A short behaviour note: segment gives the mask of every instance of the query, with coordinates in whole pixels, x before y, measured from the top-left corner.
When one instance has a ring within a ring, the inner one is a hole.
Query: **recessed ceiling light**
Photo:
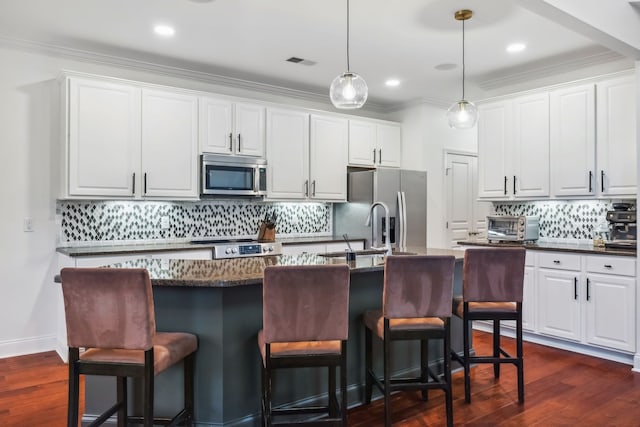
[[[506,48],[506,51],[510,53],[515,53],[520,52],[526,49],[526,45],[523,43],[511,43],[513,44],[509,44]]]
[[[165,37],[170,37],[174,35],[176,30],[172,27],[167,25],[156,25],[154,28],[154,32],[158,35]]]
[[[390,79],[388,79],[385,83],[386,86],[391,87],[396,87],[400,85],[400,80],[392,78]]]
[[[434,68],[437,70],[441,71],[450,70],[457,68],[457,65],[452,63],[444,63],[442,64],[436,65]]]

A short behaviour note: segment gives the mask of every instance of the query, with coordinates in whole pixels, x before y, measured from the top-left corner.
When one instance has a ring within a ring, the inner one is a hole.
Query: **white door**
[[[266,157],[268,166],[267,171],[267,197],[271,199],[304,199],[308,194],[309,124],[309,115],[298,111],[268,108],[267,113],[267,121],[266,125],[267,137],[267,148]]]
[[[636,174],[637,167],[636,156],[636,95],[634,78],[630,76],[605,81],[597,84],[597,141],[598,189],[602,195],[628,195],[635,196],[637,191]]]
[[[236,103],[235,108],[236,150],[238,154],[260,157],[264,157],[265,149],[265,107],[258,105],[243,103]]]
[[[451,247],[458,247],[457,242],[474,238],[482,238],[486,236],[486,217],[491,211],[491,202],[479,202],[477,196],[477,156],[464,154],[446,153],[447,228]]]
[[[219,99],[203,97],[199,99],[199,137],[200,151],[204,153],[233,154],[233,105],[230,101]]]
[[[310,121],[309,162],[310,198],[322,200],[347,201],[347,174],[348,152],[348,121],[344,119],[333,117],[312,115]]]
[[[595,155],[595,89],[593,84],[568,88],[558,89],[551,92],[550,99],[550,134],[553,195],[558,196],[567,196],[594,195],[596,186]]]
[[[148,89],[142,89],[142,188],[144,196],[153,197],[198,198],[198,144],[197,130],[198,118],[197,97],[181,93]]]
[[[67,192],[71,196],[98,196],[130,198],[134,196],[136,174],[140,166],[140,91],[135,87],[105,82],[74,78],[70,78],[68,90],[68,159],[69,163]]]

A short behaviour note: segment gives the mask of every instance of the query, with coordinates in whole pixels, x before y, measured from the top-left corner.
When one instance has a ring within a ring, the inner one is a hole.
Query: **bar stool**
[[[261,356],[263,426],[279,425],[296,426],[310,423],[347,426],[346,342],[348,334],[349,268],[345,265],[318,265],[314,266],[267,266],[264,271],[263,288],[263,329],[258,332],[258,343]],[[328,400],[326,406],[284,406],[274,407],[272,402],[273,374],[275,370],[302,367],[328,367]],[[340,405],[336,395],[336,367],[340,368]],[[316,414],[315,418],[288,418],[284,416]],[[317,418],[321,413],[324,418]]]
[[[365,332],[365,403],[370,403],[374,383],[384,395],[385,426],[389,427],[391,423],[390,395],[393,391],[414,389],[421,390],[425,401],[429,389],[442,389],[445,394],[447,425],[453,426],[453,413],[450,362],[451,345],[450,334],[451,300],[453,295],[454,256],[389,256],[385,258],[382,310],[367,311],[364,316]],[[392,360],[391,342],[400,340],[419,340],[421,352],[421,375],[416,378],[392,378],[391,370]],[[443,374],[439,377],[429,366],[428,348],[429,340],[443,340]],[[372,360],[372,334],[383,340],[384,375],[381,381],[373,371]]]
[[[126,426],[130,421],[149,427],[157,423],[165,425],[192,425],[194,405],[194,355],[198,345],[196,336],[190,333],[174,332],[156,332],[152,286],[146,269],[87,268],[64,268],[61,272],[61,278],[66,320],[69,351],[69,372],[68,427],[78,427],[80,375],[104,375],[117,377],[117,402],[94,421],[91,426],[103,424],[108,418],[117,413],[118,427]],[[184,408],[173,418],[154,418],[153,412],[154,394],[154,376],[184,359]],[[143,416],[128,416],[127,403],[127,377],[143,378]]]
[[[492,363],[494,367],[494,378],[500,378],[500,364],[508,363],[516,366],[518,383],[518,401],[524,403],[524,374],[522,328],[522,305],[525,259],[525,248],[472,248],[465,251],[463,274],[463,294],[453,299],[453,312],[463,320],[463,334],[464,358],[453,352],[452,357],[464,366],[465,400],[469,404],[471,400],[470,385],[470,364],[475,363]],[[493,320],[493,356],[470,356],[470,335],[473,320]],[[500,323],[504,320],[516,320],[516,357],[513,357],[500,347]]]

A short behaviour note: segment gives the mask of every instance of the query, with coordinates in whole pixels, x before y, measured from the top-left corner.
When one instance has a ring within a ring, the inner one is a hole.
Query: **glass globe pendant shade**
[[[468,129],[474,127],[478,119],[478,111],[476,106],[471,102],[465,100],[461,100],[454,103],[447,111],[447,116],[450,127],[456,129]]]
[[[336,108],[343,109],[354,109],[362,107],[366,102],[368,95],[368,88],[366,83],[362,77],[355,73],[347,72],[336,77],[331,84],[330,89],[330,97],[331,101]]]

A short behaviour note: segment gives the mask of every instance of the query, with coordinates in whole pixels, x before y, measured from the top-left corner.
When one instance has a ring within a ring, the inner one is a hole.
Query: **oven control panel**
[[[274,255],[280,255],[282,252],[282,246],[280,242],[270,242],[268,243],[254,242],[248,243],[234,243],[216,244],[213,249],[213,259],[223,259],[243,257]]]

